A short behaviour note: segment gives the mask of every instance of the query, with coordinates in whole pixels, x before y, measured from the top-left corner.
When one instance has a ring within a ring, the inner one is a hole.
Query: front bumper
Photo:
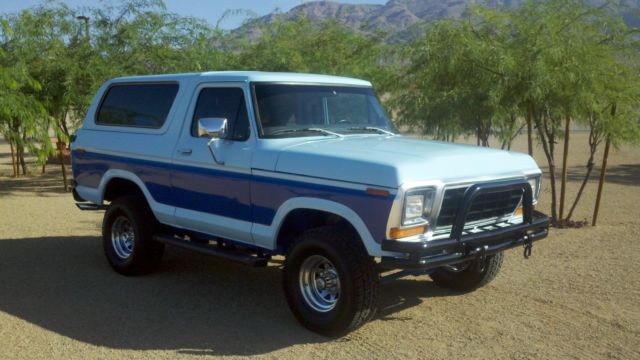
[[[387,269],[418,269],[427,270],[446,265],[450,265],[493,254],[522,245],[530,250],[532,243],[548,236],[549,219],[546,215],[533,210],[531,186],[525,181],[509,181],[474,185],[468,189],[456,216],[456,220],[452,228],[451,238],[421,242],[411,242],[392,240],[383,240],[382,245],[382,250],[405,254],[400,257],[383,257],[380,266]],[[507,190],[511,189],[523,189],[523,222],[508,227],[476,234],[463,234],[466,216],[475,197],[481,194]]]

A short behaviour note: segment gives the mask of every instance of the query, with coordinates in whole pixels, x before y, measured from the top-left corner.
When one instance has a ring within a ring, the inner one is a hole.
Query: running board
[[[206,244],[202,244],[176,238],[172,236],[164,235],[156,235],[152,238],[156,241],[194,251],[201,253],[236,262],[253,267],[262,267],[267,266],[268,259],[264,257],[254,256],[244,253]]]
[[[85,210],[95,211],[96,210],[105,210],[109,207],[105,205],[99,205],[92,203],[76,203],[76,205],[79,209],[84,211]]]

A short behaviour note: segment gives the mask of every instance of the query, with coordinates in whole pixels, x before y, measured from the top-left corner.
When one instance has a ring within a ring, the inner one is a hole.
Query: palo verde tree
[[[64,5],[56,4],[52,6],[42,6],[8,17],[7,21],[11,30],[12,36],[7,43],[13,47],[12,54],[16,61],[21,61],[26,64],[30,76],[38,82],[42,89],[34,95],[47,113],[37,119],[41,128],[52,129],[56,136],[65,190],[67,187],[65,164],[62,157],[62,152],[71,134],[68,119],[74,109],[72,105],[77,96],[82,93],[88,93],[87,87],[93,85],[82,82],[83,77],[73,76],[82,68],[77,64],[84,58],[78,58],[79,36],[81,29],[72,11]],[[41,146],[41,152],[37,153],[39,162],[44,163],[51,152],[51,142],[47,136],[42,139]]]
[[[224,68],[224,52],[215,46],[221,42],[222,32],[212,28],[202,21],[191,17],[186,17],[167,12],[164,2],[158,0],[135,0],[121,3],[117,6],[109,6],[91,11],[92,43],[100,55],[102,63],[102,77],[106,79],[117,76],[213,70]]]
[[[26,175],[27,169],[25,158],[26,150],[36,154],[41,162],[52,151],[50,142],[48,138],[48,124],[41,119],[48,117],[39,99],[42,87],[40,83],[30,74],[28,61],[17,50],[22,46],[19,36],[14,33],[10,19],[2,18],[0,22],[1,27],[0,36],[0,132],[10,145],[13,172],[13,176]]]
[[[237,66],[242,69],[273,71],[291,71],[317,73],[365,78],[372,80],[379,91],[385,91],[391,72],[387,47],[381,40],[382,34],[367,36],[351,31],[341,23],[334,21],[313,22],[302,15],[292,20],[277,20],[270,24],[263,24],[260,28],[263,37],[256,41],[247,40],[238,42]]]
[[[626,94],[637,85],[638,72],[631,69],[629,64],[637,64],[637,45],[631,43],[633,32],[626,28],[614,2],[606,2],[596,8],[581,0],[551,0],[547,1],[525,1],[521,7],[500,11],[471,6],[465,19],[440,21],[429,28],[425,37],[409,47],[405,68],[393,101],[402,123],[418,127],[439,139],[452,140],[457,136],[475,134],[479,145],[488,145],[489,134],[499,135],[502,148],[508,148],[512,139],[525,125],[528,129],[530,154],[534,135],[538,139],[547,160],[551,191],[551,215],[556,222],[565,219],[566,178],[570,128],[572,121],[592,127],[591,151],[594,155],[602,137],[622,136],[615,128],[624,127],[629,135],[633,133],[628,127],[637,127],[637,120],[628,115],[624,121],[611,109],[618,104],[617,98],[626,98],[625,106],[638,108],[637,98]],[[557,188],[557,144],[564,139],[564,149],[559,192]],[[620,72],[621,76],[611,75],[612,71]],[[579,199],[580,192],[569,214]],[[591,173],[588,169],[585,182]]]
[[[512,59],[502,44],[505,36],[503,19],[496,13],[480,12],[480,8],[472,8],[474,15],[462,21],[452,20],[439,21],[429,28],[425,37],[408,47],[406,54],[407,64],[395,89],[393,104],[397,111],[400,123],[421,128],[424,133],[443,140],[453,140],[460,135],[472,135],[476,137],[478,145],[488,146],[492,134],[497,135],[503,148],[508,148],[519,128],[516,100],[507,91],[511,77],[508,71],[514,67]]]

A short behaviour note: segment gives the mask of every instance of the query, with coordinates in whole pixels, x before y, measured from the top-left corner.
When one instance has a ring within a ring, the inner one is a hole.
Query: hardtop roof
[[[134,82],[157,81],[178,81],[196,78],[200,77],[204,81],[255,82],[274,82],[297,83],[331,84],[357,86],[371,86],[370,82],[363,80],[345,77],[326,75],[299,73],[277,72],[243,71],[211,71],[213,72],[190,73],[151,75],[121,77],[111,80],[114,82]]]

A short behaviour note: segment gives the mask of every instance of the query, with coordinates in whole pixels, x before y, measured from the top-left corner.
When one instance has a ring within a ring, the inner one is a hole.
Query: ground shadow
[[[608,166],[606,176],[606,182],[633,186],[640,186],[640,164],[621,164],[619,165]],[[567,168],[567,179],[571,182],[582,182],[587,170],[585,166],[575,166]],[[601,167],[594,167],[590,177],[590,182],[597,182],[599,179]],[[548,179],[548,167],[543,167],[545,175]],[[560,169],[558,169],[556,176],[561,177]]]
[[[626,185],[640,186],[640,164],[622,164],[618,165],[607,167],[606,181],[609,182]],[[598,170],[597,175],[599,177],[599,168]]]
[[[640,186],[640,164],[622,164],[618,165],[610,166],[607,169],[606,178],[606,182],[624,185]],[[569,181],[582,182],[586,173],[586,166],[576,166],[574,167],[570,167],[567,172],[567,178]],[[600,167],[594,167],[590,179],[591,182],[597,182],[600,175]]]
[[[0,195],[17,194],[27,194],[31,195],[36,194],[42,196],[49,194],[56,194],[65,193],[61,173],[57,171],[53,171],[48,173],[35,175],[30,175],[18,178],[8,177],[0,177]]]
[[[251,268],[169,247],[160,269],[152,274],[140,277],[124,277],[113,272],[104,259],[99,238],[93,237],[45,237],[41,238],[0,240],[0,310],[67,337],[99,346],[121,349],[148,350],[173,350],[181,353],[211,355],[244,355],[263,354],[296,344],[325,342],[330,340],[305,330],[295,320],[288,309],[281,287],[281,271],[277,263],[267,268]],[[382,286],[380,320],[399,319],[393,315],[398,311],[421,303],[425,297],[448,295],[432,286],[430,282],[411,279]]]

